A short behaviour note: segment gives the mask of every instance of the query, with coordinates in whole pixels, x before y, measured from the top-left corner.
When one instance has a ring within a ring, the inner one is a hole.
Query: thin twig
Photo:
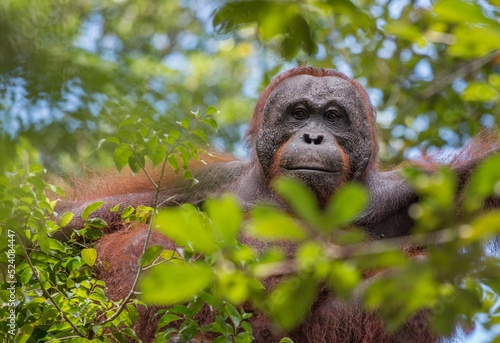
[[[420,92],[415,95],[415,98],[422,100],[427,99],[431,97],[439,92],[443,90],[457,79],[462,78],[466,76],[479,69],[491,61],[495,58],[500,55],[500,51],[496,50],[495,51],[484,57],[467,62],[460,66],[455,70],[443,76],[437,77],[435,82],[431,84],[431,86]]]
[[[326,257],[333,259],[346,259],[397,251],[401,251],[401,248],[412,244],[425,246],[438,245],[454,241],[458,236],[456,230],[452,229],[444,229],[434,232],[379,240],[368,243],[363,243],[353,244],[349,246],[341,246],[329,243],[325,243],[326,249]],[[285,261],[267,264],[265,269],[270,271],[263,274],[265,277],[291,275],[289,274],[295,274],[298,270],[295,260],[287,260]]]
[[[413,95],[411,100],[406,103],[401,109],[400,113],[405,113],[409,112],[414,108],[416,103],[422,100],[425,100],[430,98],[443,90],[459,78],[463,78],[479,69],[500,55],[500,50],[495,50],[487,56],[464,63],[457,67],[455,66],[453,71],[445,73],[441,76],[435,77],[433,83],[425,89]],[[395,105],[390,103],[387,105]]]
[[[54,306],[59,312],[66,322],[68,322],[73,329],[78,335],[78,337],[86,337],[84,333],[82,333],[66,315],[62,309],[60,308],[44,286],[38,274],[38,272],[32,262],[30,256],[29,258],[28,252],[19,234],[17,233],[18,238],[21,246],[28,262],[32,271],[36,278],[42,290]]]
[[[158,200],[165,168],[167,161],[165,158],[160,176],[160,178],[157,185],[154,183],[156,190],[154,206],[152,215],[150,221],[149,229],[146,238],[143,249],[143,255],[146,251],[148,246],[154,223],[154,221],[158,207]],[[97,325],[103,325],[107,323],[112,321],[120,315],[131,298],[136,294],[135,289],[137,286],[141,274],[143,270],[143,266],[139,266],[139,268],[137,272],[133,283],[130,291],[121,304],[117,311],[111,316]],[[150,175],[145,168],[143,170],[150,179],[151,179]]]
[[[75,338],[80,338],[80,336],[68,336],[66,337],[58,338],[50,340],[45,342],[46,343],[61,341],[68,339]]]

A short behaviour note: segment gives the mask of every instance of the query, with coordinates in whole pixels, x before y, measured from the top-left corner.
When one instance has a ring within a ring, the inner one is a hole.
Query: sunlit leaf
[[[334,194],[333,198],[327,203],[326,215],[328,219],[328,224],[331,228],[340,225],[348,223],[355,219],[367,205],[368,201],[368,191],[359,184],[351,183],[345,186]]]
[[[213,128],[215,130],[219,129],[218,128],[218,125],[216,121],[212,118],[206,118],[202,120],[204,121],[203,122],[207,124]]]
[[[480,101],[485,102],[490,101],[494,101],[499,99],[499,95],[497,91],[491,86],[487,83],[471,83],[465,90],[462,96],[466,101]]]
[[[257,206],[252,212],[252,218],[249,224],[249,233],[258,237],[270,240],[292,240],[292,241],[305,239],[306,235],[303,229],[288,215],[274,208],[266,206]]]
[[[92,248],[87,248],[89,249],[84,249],[81,251],[81,255],[83,259],[88,265],[92,267],[94,264],[96,260],[97,254],[96,250]]]
[[[232,196],[227,195],[220,199],[210,199],[205,202],[205,206],[207,213],[213,222],[215,233],[222,241],[224,245],[234,245],[239,231],[243,214],[240,206],[238,203],[237,199]]]
[[[277,286],[272,292],[269,298],[269,306],[271,318],[277,322],[283,330],[290,330],[297,326],[300,322],[308,313],[316,295],[316,284],[313,280],[302,277],[294,277]]]
[[[214,242],[213,232],[211,228],[205,227],[199,214],[193,210],[188,210],[185,208],[169,208],[160,212],[156,218],[155,224],[157,229],[176,241],[179,245],[191,247],[195,251],[204,252],[209,254],[214,252],[217,248]]]
[[[198,293],[208,286],[212,278],[212,271],[206,264],[162,264],[153,268],[149,274],[145,276],[141,283],[142,298],[145,302],[154,304],[169,305],[186,301],[191,299],[194,295]]]
[[[59,224],[60,227],[64,227],[70,223],[74,216],[74,214],[70,212],[66,212],[60,217]]]
[[[290,206],[296,214],[307,222],[313,224],[318,224],[321,217],[319,209],[319,205],[313,192],[302,183],[293,179],[281,178],[273,184],[273,187],[277,192]]]
[[[89,217],[90,214],[100,208],[105,202],[103,201],[97,201],[87,206],[82,213],[82,219],[85,220]]]
[[[477,4],[465,1],[457,0],[440,0],[434,4],[434,11],[438,16],[438,18],[457,23],[465,23],[463,22],[474,24],[488,24],[494,27],[500,27],[499,23],[496,22],[490,18],[485,16],[481,9],[481,7]]]

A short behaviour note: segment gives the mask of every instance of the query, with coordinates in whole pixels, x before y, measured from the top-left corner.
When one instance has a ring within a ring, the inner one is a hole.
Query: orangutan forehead
[[[320,77],[303,74],[290,77],[281,82],[272,92],[268,100],[275,102],[287,102],[302,98],[311,100],[320,105],[334,100],[345,106],[357,106],[362,105],[362,99],[355,87],[348,81],[342,78],[333,76],[326,76]]]

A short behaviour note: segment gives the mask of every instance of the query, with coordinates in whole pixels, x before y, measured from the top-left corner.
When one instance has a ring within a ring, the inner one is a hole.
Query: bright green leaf
[[[212,271],[207,265],[199,263],[197,264],[177,264],[165,263],[153,268],[149,274],[142,280],[141,288],[142,292],[142,298],[145,302],[162,305],[169,305],[190,300],[195,295],[208,286],[212,278]]]
[[[59,221],[59,225],[60,227],[64,227],[68,225],[70,223],[74,216],[74,214],[70,212],[65,212],[61,217]]]
[[[205,202],[205,207],[207,212],[213,223],[215,232],[217,236],[226,245],[234,245],[239,231],[243,214],[240,206],[237,200],[234,196],[227,195],[220,199],[210,199]]]
[[[84,210],[82,214],[82,219],[85,220],[89,217],[90,214],[100,208],[105,202],[103,201],[97,201],[87,206]]]
[[[200,215],[198,214],[196,210],[191,210],[187,207],[181,208],[169,208],[160,212],[156,218],[155,224],[158,231],[161,231],[178,243],[179,245],[191,247],[195,251],[206,252],[204,253],[210,254],[216,251],[217,247],[214,243],[214,236],[212,230],[204,225]]]
[[[133,153],[132,152],[132,151],[128,149],[124,149],[123,147],[119,146],[115,148],[114,153],[114,161],[117,169],[120,171],[127,165],[129,161],[129,157],[131,157]]]
[[[290,240],[295,241],[304,239],[306,236],[302,228],[288,215],[274,208],[267,206],[257,206],[252,212],[252,218],[249,225],[249,233],[261,238],[271,240]]]
[[[335,193],[328,203],[327,206],[326,213],[328,220],[328,224],[330,228],[337,226],[346,224],[352,221],[366,206],[368,202],[368,191],[359,184],[351,183],[345,186]]]
[[[94,264],[96,260],[97,254],[96,250],[92,248],[88,248],[90,249],[84,249],[81,251],[81,255],[83,259],[88,265],[92,267]]]

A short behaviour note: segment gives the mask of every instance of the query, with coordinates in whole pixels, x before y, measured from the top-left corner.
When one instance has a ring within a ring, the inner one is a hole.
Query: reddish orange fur
[[[84,178],[72,180],[73,186],[65,190],[67,200],[90,200],[122,194],[130,194],[137,193],[149,190],[153,191],[155,188],[153,184],[142,170],[134,177],[129,169],[125,169],[120,172],[115,170],[101,171],[93,171],[89,172],[90,176]],[[205,155],[200,157],[204,162],[196,160],[192,160],[189,165],[189,170],[194,170],[206,164],[218,162],[227,162],[236,160],[237,159],[228,153],[217,151],[217,156],[211,156]],[[167,185],[172,182],[177,176],[171,168],[167,166],[164,173],[162,184]],[[161,166],[149,167],[147,169],[152,179],[156,182],[160,179],[161,171]]]

